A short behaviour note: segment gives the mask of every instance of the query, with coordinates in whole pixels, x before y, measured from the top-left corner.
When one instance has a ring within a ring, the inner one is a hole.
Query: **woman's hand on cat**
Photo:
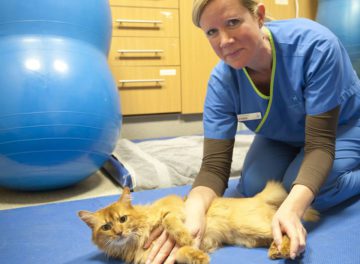
[[[206,222],[206,212],[212,201],[216,196],[215,192],[208,187],[198,186],[190,191],[185,204],[185,225],[194,239],[194,247],[199,247],[205,230]],[[153,241],[155,241],[153,247],[150,252],[146,264],[159,264],[163,263],[167,264],[171,264],[175,263],[175,254],[179,247],[175,243],[168,235],[166,231],[161,227],[157,227],[151,234],[147,242],[145,243],[144,248],[149,248]]]
[[[201,202],[201,200],[199,204],[199,200],[189,197],[185,204],[185,210],[186,216],[185,225],[194,239],[194,247],[199,248],[202,239],[205,231],[206,223],[206,212],[207,208],[204,208],[204,207]]]
[[[150,252],[147,259],[146,264],[171,264],[175,263],[175,254],[178,248],[174,240],[169,237],[167,232],[160,226],[154,230],[150,235],[149,239],[145,242],[144,249],[148,249],[154,240],[153,247]]]
[[[301,254],[305,250],[307,233],[301,222],[300,217],[295,213],[285,208],[279,208],[273,219],[272,224],[273,235],[275,243],[279,248],[279,252],[281,246],[283,234],[286,234],[290,239],[290,255],[291,259],[294,259]]]
[[[161,226],[160,226],[151,233],[149,238],[144,246],[145,249],[149,248],[154,240],[153,247],[148,256],[146,264],[162,264],[160,263],[169,264],[174,264],[176,252],[179,247],[175,242]],[[186,201],[185,208],[185,215],[190,217],[186,217],[185,224],[190,233],[194,238],[194,247],[199,247],[201,242],[202,237],[204,233],[205,227],[205,213],[200,213],[199,208],[195,205],[198,203],[192,203],[191,199]],[[197,212],[196,214],[193,212]]]
[[[295,185],[292,189],[288,196],[278,210],[274,216],[272,222],[272,227],[273,237],[275,242],[278,247],[280,247],[282,240],[283,234],[286,234],[290,239],[290,256],[293,260],[302,253],[304,252],[306,244],[306,239],[307,233],[301,221],[302,216],[314,198],[314,195],[308,187],[301,185]]]

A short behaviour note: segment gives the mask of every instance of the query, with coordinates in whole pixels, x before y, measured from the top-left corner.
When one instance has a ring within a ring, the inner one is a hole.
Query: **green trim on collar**
[[[249,81],[252,87],[257,94],[257,95],[263,99],[268,100],[270,96],[268,96],[259,91],[256,86],[253,82],[247,71],[245,67],[244,66],[243,70]]]
[[[265,95],[259,91],[251,79],[245,67],[243,68],[242,68],[250,83],[256,93],[262,98],[266,100],[269,100],[267,108],[265,113],[261,121],[257,127],[255,131],[256,133],[259,132],[266,120],[269,114],[272,104],[273,100],[274,80],[276,69],[276,52],[274,43],[273,38],[271,32],[268,28],[264,27],[269,36],[271,48],[272,48],[272,70],[271,74],[270,91],[270,95],[268,96]]]

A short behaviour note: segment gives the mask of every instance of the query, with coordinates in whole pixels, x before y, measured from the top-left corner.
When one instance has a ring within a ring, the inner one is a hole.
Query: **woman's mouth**
[[[241,51],[243,49],[237,49],[237,50],[230,52],[226,53],[225,58],[225,59],[230,60],[231,60],[237,57]]]

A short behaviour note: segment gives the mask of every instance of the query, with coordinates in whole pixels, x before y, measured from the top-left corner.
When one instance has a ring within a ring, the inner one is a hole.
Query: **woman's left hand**
[[[290,239],[290,258],[294,259],[305,251],[307,233],[301,222],[301,218],[294,212],[284,206],[280,207],[273,218],[272,225],[272,229],[274,241],[279,248],[282,242],[282,237],[285,233]]]
[[[302,223],[301,219],[314,197],[313,193],[306,186],[300,185],[295,185],[292,189],[288,196],[280,207],[277,211],[273,218],[272,223],[272,227],[273,237],[275,242],[278,247],[280,247],[282,240],[283,234],[286,234],[290,239],[290,258],[294,259],[305,251],[306,243],[307,232]]]

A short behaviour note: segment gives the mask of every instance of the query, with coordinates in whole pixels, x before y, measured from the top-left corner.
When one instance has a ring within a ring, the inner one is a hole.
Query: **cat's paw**
[[[176,216],[172,215],[169,214],[163,221],[163,225],[165,229],[176,242],[179,246],[189,246],[193,245],[194,238],[193,240],[193,238],[184,225]]]
[[[186,232],[179,232],[175,234],[175,241],[177,241],[178,245],[181,246],[189,246],[193,245],[194,240],[193,237]]]
[[[274,241],[272,243],[268,251],[268,255],[270,259],[278,259],[282,258],[286,259],[290,258],[290,240],[288,236],[284,235],[282,239],[282,242],[280,250],[279,251]]]
[[[176,253],[176,263],[187,264],[209,264],[210,262],[210,257],[204,252],[200,250],[193,247],[187,246],[186,246],[179,248],[179,249]]]

